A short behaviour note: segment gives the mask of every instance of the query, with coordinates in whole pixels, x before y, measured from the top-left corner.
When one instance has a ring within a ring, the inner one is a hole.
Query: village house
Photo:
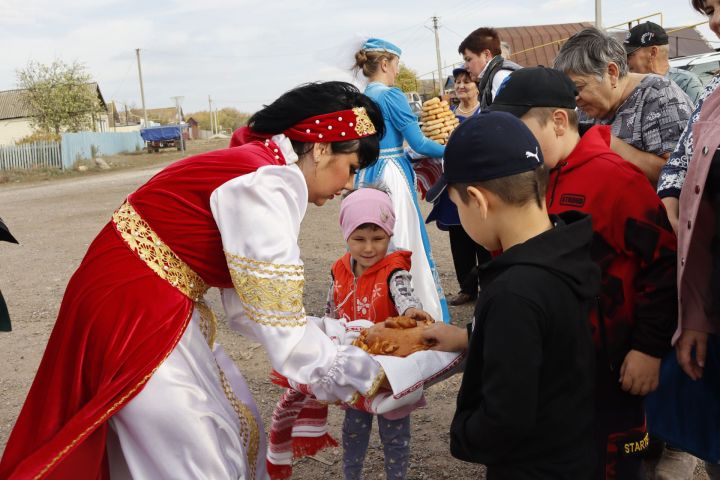
[[[0,145],[11,145],[25,137],[29,136],[35,132],[32,123],[33,113],[25,100],[26,90],[20,89],[0,91]],[[109,124],[109,120],[107,112],[107,106],[97,83],[87,83],[88,88],[92,89],[97,93],[99,104],[105,113],[97,114],[93,114],[93,131],[100,132],[108,131]]]

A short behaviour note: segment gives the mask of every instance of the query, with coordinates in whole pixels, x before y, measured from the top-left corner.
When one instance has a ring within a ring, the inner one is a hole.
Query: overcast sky
[[[369,0],[352,2],[327,0],[0,0],[0,36],[3,40],[0,68],[0,90],[16,88],[16,70],[33,60],[45,63],[57,58],[69,63],[76,60],[84,64],[100,86],[106,101],[114,100],[133,106],[141,105],[135,49],[140,47],[147,108],[172,106],[171,96],[184,96],[183,107],[185,112],[207,109],[209,94],[217,106],[253,111],[295,85],[314,80],[349,78],[342,68],[350,62],[352,44],[361,36],[379,36],[398,44],[403,50],[402,62],[422,75],[436,69],[435,46],[430,17],[439,16],[442,64],[458,62],[457,45],[470,31],[481,26],[513,26],[594,20],[594,0]],[[689,0],[603,0],[603,23],[607,26],[662,11],[666,27],[694,24],[704,19],[691,9]],[[718,41],[705,27],[701,30],[711,41]]]

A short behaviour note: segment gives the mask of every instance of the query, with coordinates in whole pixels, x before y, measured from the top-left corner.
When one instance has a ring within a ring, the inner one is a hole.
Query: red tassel
[[[286,377],[285,377],[273,369],[270,374],[270,381],[275,384],[285,388],[291,388],[289,382]]]
[[[276,465],[272,463],[268,460],[266,460],[266,466],[268,475],[271,480],[283,480],[291,478],[292,472],[292,466],[288,465]]]
[[[297,437],[293,439],[293,458],[298,459],[307,456],[312,456],[327,448],[337,447],[339,443],[329,434],[327,433],[320,437],[305,437],[299,438]]]

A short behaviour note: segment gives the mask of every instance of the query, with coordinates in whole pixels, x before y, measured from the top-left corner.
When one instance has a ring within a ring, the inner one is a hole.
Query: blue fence
[[[78,133],[68,133],[62,134],[62,138],[61,147],[63,168],[72,168],[77,160],[90,159],[95,156],[110,155],[126,152],[132,152],[144,148],[144,143],[139,132],[126,132],[122,133],[108,132],[101,133],[91,132],[82,132]]]
[[[37,168],[62,168],[61,149],[60,143],[56,142],[36,142],[29,144],[0,146],[0,170],[27,170]]]

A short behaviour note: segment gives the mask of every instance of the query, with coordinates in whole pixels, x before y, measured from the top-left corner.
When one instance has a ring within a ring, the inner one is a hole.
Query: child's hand
[[[659,381],[659,374],[661,359],[646,354],[635,350],[631,350],[626,356],[621,367],[619,380],[623,390],[633,395],[646,395],[653,391],[657,388]]]
[[[407,309],[402,315],[410,317],[418,321],[427,320],[431,322],[435,322],[431,315],[423,310],[412,307]]]
[[[431,349],[436,350],[450,352],[457,352],[467,349],[468,341],[467,332],[465,329],[442,323],[435,323],[425,328],[422,332],[422,339],[427,344],[432,345]]]

